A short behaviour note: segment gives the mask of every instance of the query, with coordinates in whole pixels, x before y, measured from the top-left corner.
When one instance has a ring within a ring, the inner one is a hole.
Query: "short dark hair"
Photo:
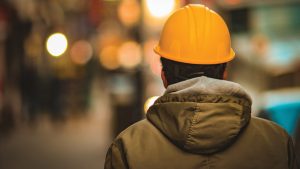
[[[204,65],[198,64],[190,64],[173,61],[165,58],[161,57],[162,69],[164,71],[166,79],[168,83],[168,84],[172,84],[180,82],[189,79],[202,76],[206,76],[212,78],[219,79],[223,79],[223,77],[226,67],[227,63],[217,64]]]

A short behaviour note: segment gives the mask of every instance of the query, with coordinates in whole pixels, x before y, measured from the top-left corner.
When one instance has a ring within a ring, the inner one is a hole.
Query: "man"
[[[105,168],[110,169],[296,169],[296,165],[292,141],[286,132],[274,123],[251,116],[251,99],[244,89],[239,84],[223,80],[226,63],[234,58],[234,53],[230,45],[230,37],[227,26],[220,16],[203,5],[189,5],[180,9],[171,15],[164,26],[159,44],[154,49],[161,57],[162,67],[162,79],[166,88],[165,92],[147,112],[147,118],[129,127],[118,136],[111,146],[107,154]]]

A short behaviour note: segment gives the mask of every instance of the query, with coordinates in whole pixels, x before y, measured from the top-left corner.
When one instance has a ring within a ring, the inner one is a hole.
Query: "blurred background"
[[[221,14],[230,28],[233,47],[238,57],[228,66],[228,79],[240,83],[251,94],[253,101],[253,115],[273,120],[286,129],[296,142],[297,155],[300,156],[300,127],[298,123],[300,116],[300,0],[150,0],[11,0],[0,0],[0,169],[95,169],[103,168],[106,152],[113,138],[121,131],[133,123],[143,118],[147,109],[164,90],[160,77],[160,66],[159,57],[151,50],[158,41],[161,29],[167,17],[175,10],[188,3],[202,3]]]

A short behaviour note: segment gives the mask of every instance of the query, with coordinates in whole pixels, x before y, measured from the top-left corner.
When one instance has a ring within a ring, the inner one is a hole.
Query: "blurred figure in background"
[[[290,169],[296,169],[297,167],[292,139],[285,130],[273,123],[259,118],[251,117],[251,98],[241,86],[235,83],[224,80],[226,64],[234,58],[235,54],[231,48],[229,31],[223,19],[215,12],[202,5],[189,5],[180,9],[170,16],[164,25],[159,44],[154,48],[155,52],[161,56],[162,70],[161,75],[166,91],[149,109],[147,113],[147,119],[141,121],[128,128],[119,135],[112,144],[107,154],[105,166],[106,169],[117,169],[178,168],[204,168],[202,167],[221,169],[263,169],[267,168]]]

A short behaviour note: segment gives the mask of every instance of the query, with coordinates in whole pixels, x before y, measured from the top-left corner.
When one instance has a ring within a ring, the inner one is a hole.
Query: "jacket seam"
[[[194,112],[192,119],[190,127],[187,129],[187,134],[185,144],[184,142],[185,147],[188,146],[188,142],[190,141],[191,137],[191,130],[195,123],[195,118],[196,114]]]

